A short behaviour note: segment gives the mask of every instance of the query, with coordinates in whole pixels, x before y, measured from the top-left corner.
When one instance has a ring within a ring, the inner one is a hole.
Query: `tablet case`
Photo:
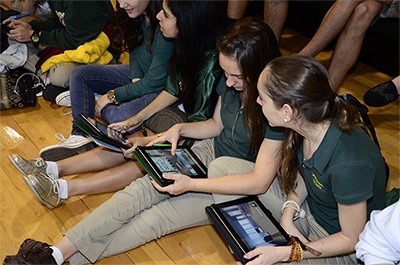
[[[94,124],[90,121],[86,115],[80,113],[79,117],[79,121],[73,121],[74,124],[88,136],[94,140],[98,145],[106,147],[113,150],[120,151],[122,149],[129,149],[131,146],[124,144],[123,142],[126,138],[120,135],[120,139],[113,138],[107,135],[107,126],[101,123],[97,122]]]
[[[158,166],[146,151],[149,150],[157,151],[158,150],[166,151],[170,152],[171,146],[169,145],[167,146],[140,146],[136,148],[133,154],[136,159],[143,167],[150,176],[161,186],[166,186],[172,184],[173,182],[162,177],[163,169]],[[190,164],[190,168],[197,172],[193,174],[188,174],[188,172],[184,172],[185,163],[182,164],[182,168],[179,172],[186,175],[190,177],[199,178],[207,178],[207,169],[204,165],[191,149],[187,147],[183,146],[178,146],[177,149],[185,150],[189,155],[190,153],[191,158],[195,164]]]
[[[239,199],[217,204],[213,204],[206,207],[206,212],[214,224],[216,229],[227,243],[236,257],[243,265],[251,260],[243,259],[243,255],[255,248],[264,245],[271,245],[276,246],[287,245],[291,238],[280,225],[278,221],[273,217],[271,212],[261,203],[257,196],[248,196]]]

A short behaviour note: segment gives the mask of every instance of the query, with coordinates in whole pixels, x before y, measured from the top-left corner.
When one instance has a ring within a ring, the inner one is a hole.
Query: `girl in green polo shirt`
[[[73,228],[66,232],[64,237],[51,248],[46,244],[29,239],[22,245],[18,255],[6,257],[4,264],[10,264],[17,260],[27,262],[31,260],[48,264],[57,261],[59,265],[64,260],[69,260],[70,264],[94,263],[101,258],[123,252],[170,233],[191,227],[211,223],[203,209],[214,201],[214,196],[208,192],[216,191],[231,194],[251,194],[264,192],[276,175],[280,159],[279,154],[283,136],[282,129],[271,128],[263,117],[260,107],[255,103],[257,96],[256,84],[260,73],[268,62],[281,54],[272,29],[259,18],[246,18],[235,23],[218,43],[219,61],[226,75],[224,87],[216,90],[219,94],[213,117],[207,120],[176,125],[159,138],[160,141],[169,140],[176,145],[180,129],[183,136],[207,139],[194,144],[193,149],[207,166],[214,157],[234,156],[238,159],[248,159],[253,161],[257,155],[257,162],[251,164],[255,171],[244,175],[238,175],[222,178],[218,182],[213,179],[203,179],[195,182],[203,187],[192,186],[190,190],[201,192],[191,192],[187,189],[182,191],[180,183],[190,183],[190,179],[182,175],[169,176],[177,181],[168,191],[173,194],[183,193],[175,197],[165,192],[160,192],[154,188],[150,176],[147,175],[134,181],[123,190],[118,192]],[[170,0],[164,2],[163,25],[168,26],[167,22],[174,23],[176,12],[171,12],[177,3]],[[189,5],[194,4],[198,9],[200,3],[196,1],[182,1]],[[36,252],[29,250],[33,245]],[[173,135],[175,139],[168,139]],[[232,145],[231,149],[224,149]],[[220,142],[215,140],[220,137]],[[180,190],[174,192],[175,188]]]
[[[245,259],[257,258],[253,261],[258,264],[271,264],[279,262],[299,261],[303,264],[356,264],[354,250],[360,234],[372,210],[382,209],[384,204],[386,177],[384,161],[379,149],[363,128],[359,113],[340,98],[332,91],[328,75],[324,66],[312,58],[297,56],[291,56],[276,59],[269,63],[262,73],[258,82],[259,97],[257,101],[260,105],[271,126],[281,126],[289,129],[283,142],[282,161],[280,168],[280,181],[275,181],[266,194],[259,196],[289,234],[297,236],[304,245],[296,241],[290,246],[280,247],[262,246],[246,254]]]

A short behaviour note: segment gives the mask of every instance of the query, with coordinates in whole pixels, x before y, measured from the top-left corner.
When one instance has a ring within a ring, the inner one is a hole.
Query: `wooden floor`
[[[68,136],[70,132],[71,120],[70,109],[49,104],[40,98],[36,107],[1,111],[0,130],[0,143],[1,147],[0,194],[1,211],[0,222],[0,257],[2,261],[6,254],[15,254],[20,244],[24,239],[29,237],[42,241],[53,243],[60,238],[65,231],[77,223],[108,198],[111,194],[75,197],[70,199],[64,204],[53,210],[49,210],[38,201],[30,191],[23,181],[21,174],[8,162],[7,155],[17,153],[27,158],[37,157],[40,149],[58,141],[53,137],[57,132]],[[186,230],[167,236],[136,249],[98,262],[98,264],[234,264],[235,260],[211,225]],[[399,166],[399,101],[382,108],[370,108],[370,114],[372,121],[376,127],[383,154],[390,167],[391,176],[388,188],[400,187]],[[360,99],[365,91],[371,87],[390,79],[390,77],[364,65],[358,64],[355,70],[347,77],[338,94],[350,92]],[[285,29],[281,45],[283,54],[287,55],[298,52],[307,40]],[[318,59],[325,62],[330,58],[330,51],[319,54]]]

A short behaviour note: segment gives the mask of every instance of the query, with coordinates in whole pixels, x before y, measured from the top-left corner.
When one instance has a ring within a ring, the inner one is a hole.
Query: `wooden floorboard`
[[[26,238],[30,237],[46,242],[53,243],[60,238],[65,231],[73,226],[111,196],[111,194],[81,196],[68,199],[66,203],[53,210],[49,210],[38,201],[25,184],[20,173],[8,161],[7,156],[13,153],[17,153],[28,158],[38,157],[39,149],[59,141],[53,137],[57,132],[68,136],[70,132],[71,122],[70,108],[58,107],[39,98],[37,106],[20,109],[13,109],[1,112],[0,121],[0,146],[1,150],[0,159],[1,166],[0,171],[0,258],[4,259],[5,255],[16,253],[21,242]],[[138,248],[116,256],[99,261],[97,264],[235,264],[235,260],[212,226],[204,226],[181,231],[154,241]],[[370,117],[377,130],[377,134],[381,144],[383,154],[390,167],[391,175],[388,188],[400,187],[399,166],[399,100],[387,106],[380,108],[370,108]],[[338,93],[351,93],[360,99],[367,89],[392,78],[362,64],[357,64],[353,71],[348,75]],[[282,37],[281,48],[283,55],[289,55],[298,52],[308,40],[286,29]],[[332,51],[325,51],[318,55],[317,59],[327,65]],[[83,177],[87,175],[69,177]]]

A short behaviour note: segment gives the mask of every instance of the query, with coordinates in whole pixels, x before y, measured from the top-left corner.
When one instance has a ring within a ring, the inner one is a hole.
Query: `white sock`
[[[46,161],[47,166],[46,169],[46,173],[51,175],[55,177],[55,178],[59,178],[58,166],[56,162],[50,161]]]
[[[50,247],[50,248],[54,250],[53,251],[52,255],[54,258],[57,264],[58,265],[62,265],[64,261],[64,258],[61,252],[57,247],[51,246]]]
[[[68,197],[68,184],[66,180],[61,178],[57,180],[59,184],[59,195],[61,199],[67,199]]]

